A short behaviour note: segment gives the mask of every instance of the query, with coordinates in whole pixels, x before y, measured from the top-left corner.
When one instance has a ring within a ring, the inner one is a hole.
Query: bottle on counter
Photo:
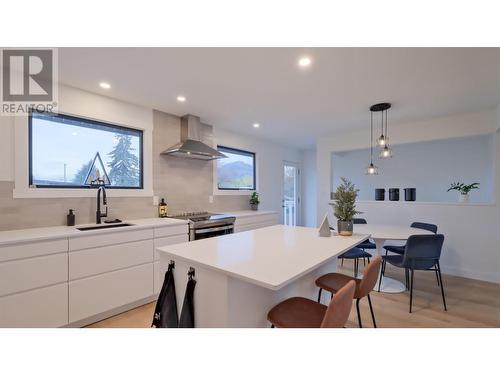
[[[162,217],[167,217],[168,213],[168,207],[167,203],[166,203],[164,198],[162,198],[160,203],[159,204],[158,209],[159,217],[164,218]]]
[[[74,226],[75,224],[75,220],[74,209],[69,209],[69,212],[67,216],[67,226]]]

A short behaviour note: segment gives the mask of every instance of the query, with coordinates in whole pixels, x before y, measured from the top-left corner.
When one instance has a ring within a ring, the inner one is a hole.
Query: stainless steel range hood
[[[213,160],[227,157],[215,149],[202,142],[202,125],[199,117],[188,114],[181,118],[181,142],[178,143],[170,147],[160,154],[165,155],[206,160]]]

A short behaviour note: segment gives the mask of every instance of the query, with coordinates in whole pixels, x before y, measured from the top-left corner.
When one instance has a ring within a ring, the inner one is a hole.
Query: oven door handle
[[[234,227],[234,225],[228,225],[226,226],[222,226],[209,228],[197,229],[194,230],[195,234],[198,234],[207,233],[221,231],[231,229],[235,228]]]

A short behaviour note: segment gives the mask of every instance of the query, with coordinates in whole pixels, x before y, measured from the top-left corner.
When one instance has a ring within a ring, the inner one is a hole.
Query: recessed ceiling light
[[[177,101],[181,102],[185,102],[186,101],[186,97],[182,96],[178,96],[177,99]]]
[[[310,66],[312,62],[311,58],[307,57],[301,57],[298,62],[298,65],[301,67],[306,67]]]
[[[108,83],[106,82],[102,82],[98,84],[100,85],[99,86],[104,89],[110,89],[111,87],[112,86]]]
[[[253,126],[255,128],[259,128],[260,126],[260,124],[258,123],[254,123]]]
[[[76,132],[72,132],[71,134],[72,136],[76,136],[79,134]]]

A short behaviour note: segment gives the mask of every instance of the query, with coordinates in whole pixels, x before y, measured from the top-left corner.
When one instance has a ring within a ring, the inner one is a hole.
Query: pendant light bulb
[[[377,175],[378,173],[378,168],[372,163],[370,163],[366,170],[366,174],[369,175]]]
[[[381,150],[379,154],[379,158],[384,159],[391,158],[392,156],[392,149],[386,144],[382,150]]]
[[[387,145],[387,141],[386,137],[382,134],[377,140],[377,144],[381,147],[383,147]]]

